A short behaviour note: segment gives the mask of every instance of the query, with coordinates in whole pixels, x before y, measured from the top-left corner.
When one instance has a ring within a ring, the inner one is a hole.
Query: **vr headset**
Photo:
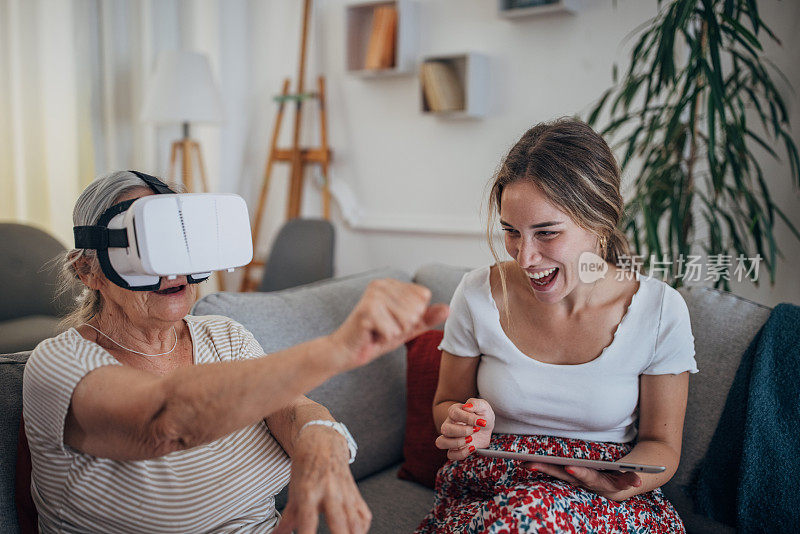
[[[145,182],[156,194],[115,204],[105,211],[95,226],[77,226],[73,228],[76,248],[95,249],[104,275],[119,287],[135,291],[155,291],[159,289],[161,276],[172,279],[185,274],[189,283],[198,283],[207,279],[212,271],[233,269],[248,264],[253,256],[251,231],[246,203],[240,196],[233,194],[177,194],[155,177],[135,171],[130,171]]]

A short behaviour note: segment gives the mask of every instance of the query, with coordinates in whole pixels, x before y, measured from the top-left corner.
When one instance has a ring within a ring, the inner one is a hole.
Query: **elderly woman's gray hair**
[[[76,290],[77,286],[84,288],[76,298],[76,305],[61,322],[61,327],[65,329],[78,326],[87,321],[102,309],[102,298],[99,292],[83,285],[77,274],[86,274],[100,269],[95,249],[71,249],[58,259],[60,266],[59,295]],[[77,200],[73,212],[73,226],[86,226],[95,225],[103,213],[117,202],[118,198],[134,189],[148,186],[145,182],[130,171],[116,171],[99,177],[86,187]],[[167,184],[175,191],[179,192],[183,189],[172,184]]]

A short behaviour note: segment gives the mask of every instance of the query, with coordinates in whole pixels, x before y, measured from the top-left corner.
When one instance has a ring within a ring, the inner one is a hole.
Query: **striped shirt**
[[[64,426],[73,391],[80,380],[89,372],[101,366],[121,364],[100,346],[84,338],[73,328],[58,336],[44,341],[37,346],[27,363],[23,383],[23,410],[33,465],[31,490],[39,515],[39,526],[42,533],[58,532],[71,533],[100,532],[131,533],[215,532],[269,532],[278,524],[273,497],[289,482],[290,460],[263,421],[205,445],[143,461],[117,461],[84,454],[63,443]],[[264,352],[250,332],[234,321],[220,316],[187,317],[185,319],[192,337],[195,364],[232,361],[262,356]]]

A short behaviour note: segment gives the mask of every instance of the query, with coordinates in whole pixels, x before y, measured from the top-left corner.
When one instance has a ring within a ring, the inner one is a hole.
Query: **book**
[[[437,112],[465,110],[464,89],[454,66],[450,61],[433,60],[424,62],[421,66],[420,75],[425,101],[430,111]]]
[[[371,70],[392,68],[395,64],[395,53],[398,16],[396,7],[391,6],[380,6],[375,8],[373,12],[372,27],[365,60],[365,69]]]

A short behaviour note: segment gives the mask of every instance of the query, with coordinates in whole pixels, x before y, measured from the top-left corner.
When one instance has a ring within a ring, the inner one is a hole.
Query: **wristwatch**
[[[349,463],[351,464],[355,461],[357,449],[357,444],[345,425],[340,422],[336,422],[328,420],[314,420],[306,422],[301,428],[300,432],[308,426],[311,425],[321,425],[329,427],[333,429],[343,436],[346,439],[350,455]]]

